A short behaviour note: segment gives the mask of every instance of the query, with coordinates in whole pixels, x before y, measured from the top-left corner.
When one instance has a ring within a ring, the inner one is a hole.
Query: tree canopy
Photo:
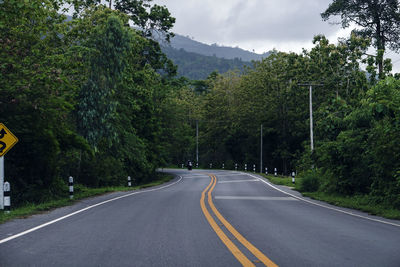
[[[400,51],[400,43],[398,37],[400,34],[400,17],[399,0],[334,0],[329,6],[321,15],[324,20],[328,20],[331,16],[340,16],[342,27],[345,28],[349,27],[353,23],[362,28],[355,30],[356,33],[362,36],[373,40],[373,45],[377,50],[376,61],[378,68],[380,78],[383,78],[384,67],[383,60],[383,55],[386,48],[387,47],[396,51]]]

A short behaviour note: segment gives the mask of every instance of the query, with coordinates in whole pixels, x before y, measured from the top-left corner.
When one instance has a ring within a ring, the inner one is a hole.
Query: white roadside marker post
[[[253,163],[253,173],[255,173],[256,167],[255,163],[254,165]]]
[[[237,171],[237,167],[238,167],[237,163],[235,163],[235,171]]]
[[[131,187],[131,177],[129,176],[127,177],[128,181],[128,187]]]
[[[274,168],[274,176],[277,177],[277,168]]]
[[[292,172],[292,183],[295,184],[295,172]]]
[[[71,175],[69,178],[69,195],[70,199],[73,199],[74,197],[74,191],[73,182],[73,178]]]
[[[224,169],[224,163],[222,163],[222,169]]]
[[[247,164],[245,164],[245,168],[244,168],[246,172],[247,170]]]
[[[265,167],[265,174],[268,175],[268,169],[269,168]]]
[[[11,206],[11,202],[10,197],[11,199],[10,188],[10,184],[9,182],[5,182],[4,185],[4,209],[5,213],[10,213]]]

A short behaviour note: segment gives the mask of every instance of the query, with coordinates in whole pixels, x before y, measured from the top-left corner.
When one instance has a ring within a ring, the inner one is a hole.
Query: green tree
[[[95,28],[85,44],[91,51],[89,54],[89,76],[88,80],[82,87],[79,98],[78,113],[78,128],[80,132],[96,150],[99,142],[104,137],[110,140],[114,132],[112,128],[112,121],[115,116],[115,108],[116,104],[113,97],[125,67],[125,59],[130,43],[128,32],[123,26],[122,22],[115,16],[110,16],[104,25],[99,25]]]
[[[154,0],[115,0],[115,8],[120,11],[129,15],[134,24],[140,27],[144,37],[153,37],[155,33],[159,33],[163,35],[168,42],[174,35],[170,30],[171,30],[176,19],[172,17],[168,9],[164,6],[156,5],[158,4],[153,5],[149,4]]]
[[[235,96],[240,81],[240,77],[237,72],[229,72],[223,75],[214,76],[212,79],[210,92],[205,95],[202,104],[200,127],[202,133],[200,142],[204,160],[220,165],[224,162],[234,159],[227,147],[227,142],[231,139],[231,135],[235,126],[233,122],[235,115],[233,111],[234,107],[237,103]],[[204,165],[206,162],[202,161]]]
[[[373,45],[377,50],[376,61],[378,68],[379,77],[381,80],[384,76],[384,63],[383,58],[386,47],[388,47],[399,52],[400,44],[397,37],[400,35],[400,19],[399,2],[396,0],[334,0],[325,11],[321,15],[324,20],[328,20],[332,16],[341,16],[342,27],[345,28],[350,27],[352,22],[361,27],[361,30],[354,30],[360,35],[374,40]]]
[[[60,191],[62,170],[61,166],[65,160],[62,156],[75,148],[84,149],[86,143],[76,134],[70,115],[74,105],[74,97],[77,91],[69,79],[68,75],[74,65],[67,56],[69,48],[61,37],[69,29],[65,23],[65,17],[58,14],[57,6],[51,1],[25,1],[13,0],[0,2],[0,80],[2,84],[1,88],[0,101],[1,120],[16,134],[20,141],[7,155],[6,168],[7,176],[13,185],[14,200],[17,205],[25,201],[39,201],[59,195]]]

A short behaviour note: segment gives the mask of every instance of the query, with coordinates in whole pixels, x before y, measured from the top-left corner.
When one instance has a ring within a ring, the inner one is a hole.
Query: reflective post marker
[[[244,168],[246,172],[247,170],[247,164],[245,164],[245,168]]]
[[[268,175],[268,169],[269,168],[265,167],[265,174]]]
[[[274,168],[274,175],[276,178],[277,174],[277,168]]]
[[[292,172],[292,183],[295,184],[295,172]]]
[[[73,178],[71,175],[69,178],[69,195],[70,199],[73,199],[74,197],[74,193],[73,182]]]
[[[132,177],[128,176],[128,187],[131,187],[131,178]]]
[[[235,163],[235,169],[237,172],[237,163]]]
[[[10,184],[9,182],[5,182],[4,185],[4,209],[5,213],[10,213],[11,202],[10,197],[11,199],[10,188]]]
[[[254,165],[253,163],[253,171],[255,174],[256,167],[255,163]]]
[[[224,162],[222,165],[222,169],[224,169]]]

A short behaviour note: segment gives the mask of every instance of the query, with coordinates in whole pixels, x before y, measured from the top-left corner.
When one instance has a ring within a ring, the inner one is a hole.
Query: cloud
[[[324,10],[323,1],[317,0],[312,1],[308,0],[297,1],[287,0],[281,0],[277,1],[246,1],[246,5],[242,6],[240,10],[236,10],[235,19],[231,20],[231,24],[224,25],[231,33],[227,36],[231,39],[235,39],[239,36],[251,40],[267,39],[271,41],[302,41],[307,40],[315,34],[322,33],[330,34],[334,29],[327,23],[322,21],[319,14]]]
[[[331,0],[234,0],[217,1],[213,0],[155,0],[154,3],[165,5],[177,20],[173,30],[177,33],[191,36],[200,41],[208,43],[215,43],[233,46],[239,46],[250,50],[255,49],[258,53],[274,48],[284,51],[301,51],[301,46],[310,44],[315,34],[322,34],[329,36],[336,36],[341,26],[333,26],[321,19],[320,15],[330,4]]]

